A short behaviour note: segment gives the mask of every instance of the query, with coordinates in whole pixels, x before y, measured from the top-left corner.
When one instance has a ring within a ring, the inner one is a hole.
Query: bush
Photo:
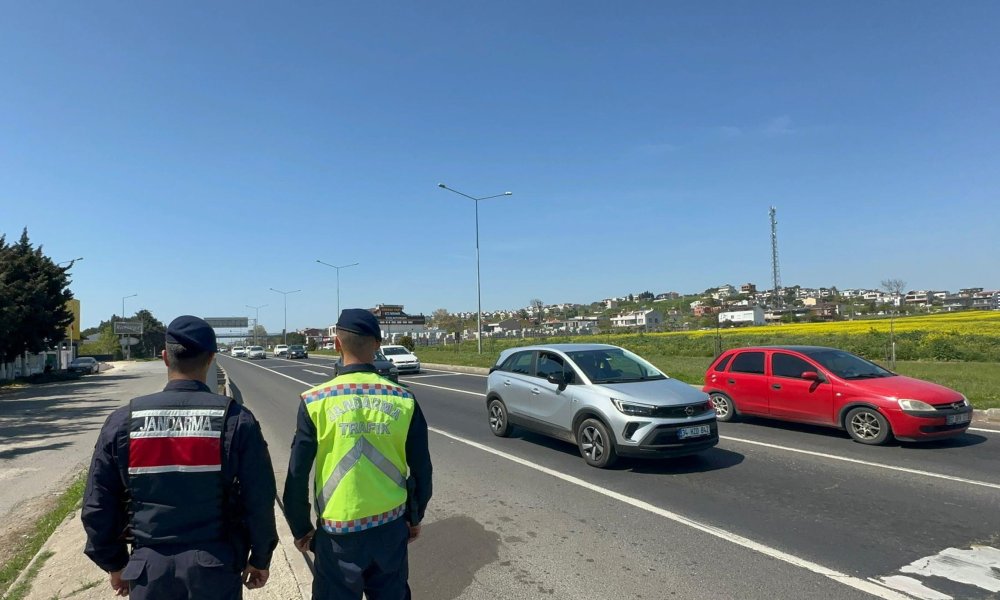
[[[415,345],[414,341],[412,337],[407,335],[408,336],[402,336],[399,341],[399,345],[406,347],[412,353],[415,349]]]

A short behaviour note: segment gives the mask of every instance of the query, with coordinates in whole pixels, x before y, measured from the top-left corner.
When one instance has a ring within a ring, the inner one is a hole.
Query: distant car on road
[[[247,357],[250,359],[266,359],[266,352],[262,346],[251,346],[247,348]]]
[[[488,377],[486,404],[489,426],[495,436],[507,437],[515,425],[576,444],[581,455],[589,465],[601,468],[612,466],[618,456],[651,457],[683,456],[706,450],[718,444],[716,414],[708,396],[687,384],[671,378],[634,353],[619,347],[601,344],[553,344],[512,348],[503,351]]]
[[[70,362],[68,369],[70,372],[89,373],[99,373],[100,366],[97,360],[92,357],[79,357]]]
[[[335,350],[335,344],[332,342],[328,342],[323,345],[323,349],[326,350]]]
[[[245,347],[241,346],[236,346],[232,348],[231,356],[236,357],[246,357],[247,353]]]
[[[703,390],[711,395],[719,421],[729,421],[740,415],[749,415],[828,426],[845,429],[855,441],[865,444],[883,444],[893,439],[912,441],[939,439],[963,434],[970,425],[973,409],[964,395],[944,386],[896,374],[856,355],[836,348],[807,346],[777,346],[733,349],[720,355],[707,371]]]
[[[288,346],[284,344],[277,344],[274,348],[272,353],[274,357],[278,357],[287,356],[288,352]]]
[[[289,345],[287,352],[287,357],[291,359],[300,358],[308,358],[308,352],[304,345]]]
[[[379,350],[375,355],[372,364],[376,367],[378,374],[399,384],[398,376],[399,372],[396,366],[385,357]],[[338,375],[340,370],[343,366],[343,358],[340,356],[334,366],[334,370],[335,376]]]
[[[229,352],[229,349],[225,347],[220,347],[219,349],[219,353],[225,353]]]
[[[400,345],[382,345],[381,350],[388,360],[395,364],[400,373],[419,373],[421,368],[420,362],[417,356],[404,346]]]

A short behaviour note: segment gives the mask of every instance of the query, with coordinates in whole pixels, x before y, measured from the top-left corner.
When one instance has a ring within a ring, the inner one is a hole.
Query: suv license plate
[[[707,425],[700,426],[681,428],[678,431],[678,439],[685,439],[709,435],[711,432],[711,428]]]
[[[965,423],[971,421],[971,413],[965,413],[952,415],[947,416],[946,421],[947,425]]]

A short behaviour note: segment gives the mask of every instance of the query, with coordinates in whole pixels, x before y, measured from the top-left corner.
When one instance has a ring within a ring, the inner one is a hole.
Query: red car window
[[[738,372],[752,374],[765,374],[764,363],[764,353],[756,351],[740,352],[732,362],[731,372]]]
[[[771,360],[771,367],[772,375],[776,377],[795,378],[801,378],[801,374],[806,371],[817,372],[817,368],[804,360],[791,354],[781,353],[773,353]]]

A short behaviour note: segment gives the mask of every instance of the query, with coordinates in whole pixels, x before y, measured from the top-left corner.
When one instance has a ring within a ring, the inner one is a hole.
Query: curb
[[[427,363],[421,363],[421,369],[426,368],[451,371],[455,372],[486,375],[490,372],[488,368],[468,366]]]
[[[978,409],[974,411],[975,416],[983,418],[985,420],[993,422],[1000,422],[1000,408],[989,408],[991,409],[980,410]]]

